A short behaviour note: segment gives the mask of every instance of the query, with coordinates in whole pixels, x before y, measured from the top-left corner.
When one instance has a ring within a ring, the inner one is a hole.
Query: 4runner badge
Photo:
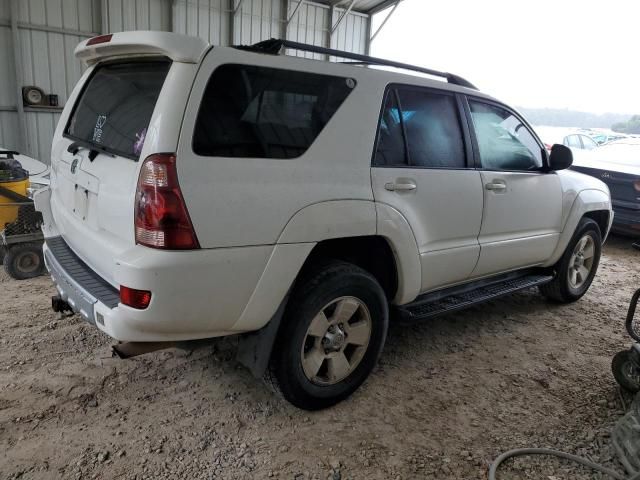
[[[71,173],[74,174],[76,173],[77,168],[79,161],[77,158],[75,158],[72,163],[71,166]]]

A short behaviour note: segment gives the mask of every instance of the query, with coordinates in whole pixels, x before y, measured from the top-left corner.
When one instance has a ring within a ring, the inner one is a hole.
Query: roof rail
[[[446,79],[448,83],[477,90],[477,87],[465,79],[457,75],[449,73],[412,65],[360,54],[317,46],[300,43],[288,40],[276,39],[272,38],[252,45],[246,45],[236,46],[234,48],[261,53],[276,55],[282,54],[282,50],[286,48],[327,55],[354,60],[360,64],[386,66],[419,72]]]

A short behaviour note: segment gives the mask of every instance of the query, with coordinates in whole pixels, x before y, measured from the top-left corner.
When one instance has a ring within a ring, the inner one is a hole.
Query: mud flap
[[[239,339],[238,347],[236,357],[237,361],[249,369],[253,376],[259,379],[262,378],[268,366],[272,351],[279,329],[288,299],[288,294],[281,303],[278,309],[269,322],[260,330],[242,335]]]

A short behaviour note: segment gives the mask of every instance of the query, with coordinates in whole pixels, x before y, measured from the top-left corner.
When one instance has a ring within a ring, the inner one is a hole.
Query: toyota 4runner
[[[75,54],[89,65],[66,104],[53,138],[51,186],[35,195],[44,219],[46,264],[60,295],[53,300],[57,310],[71,309],[115,340],[145,346],[239,334],[239,357],[256,375],[267,378],[292,404],[305,409],[325,408],[351,395],[371,372],[382,350],[390,321],[417,321],[536,285],[551,301],[572,302],[584,295],[592,282],[613,217],[609,191],[601,181],[569,170],[572,152],[556,144],[550,154],[521,115],[456,75],[276,39],[247,47],[213,47],[200,39],[162,32],[125,32],[91,38],[78,45]],[[282,55],[294,50],[317,56],[348,58],[358,66]],[[374,68],[375,63],[418,72],[402,73]]]

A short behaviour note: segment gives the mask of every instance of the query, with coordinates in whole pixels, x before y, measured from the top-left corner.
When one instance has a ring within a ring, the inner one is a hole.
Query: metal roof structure
[[[0,70],[4,75],[0,85],[0,147],[16,150],[49,164],[52,137],[64,107],[86,66],[74,56],[74,48],[79,42],[101,34],[138,30],[148,30],[179,33],[200,38],[213,45],[251,45],[274,37],[307,45],[304,50],[295,51],[289,47],[289,54],[321,60],[338,61],[331,51],[349,52],[360,55],[369,55],[371,44],[403,0],[54,0],[0,0]],[[24,102],[22,88],[39,87],[45,94],[41,103],[35,104]],[[372,17],[379,12],[381,18],[374,31]]]
[[[323,0],[318,3],[324,3],[331,6],[341,8],[348,8],[353,3],[351,7],[353,11],[359,12],[371,15],[399,3],[400,0]]]

